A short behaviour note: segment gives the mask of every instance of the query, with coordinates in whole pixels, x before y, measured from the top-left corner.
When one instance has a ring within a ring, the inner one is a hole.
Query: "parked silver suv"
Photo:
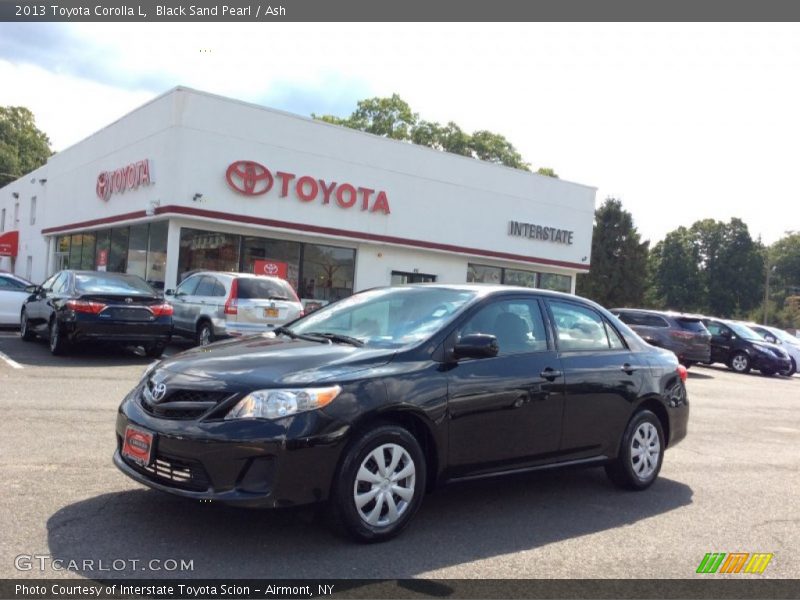
[[[250,274],[206,271],[194,273],[183,281],[175,290],[166,290],[165,297],[174,307],[173,321],[176,334],[194,339],[198,345],[206,345],[220,338],[260,333],[298,318],[303,312],[303,307],[291,285],[283,279]]]

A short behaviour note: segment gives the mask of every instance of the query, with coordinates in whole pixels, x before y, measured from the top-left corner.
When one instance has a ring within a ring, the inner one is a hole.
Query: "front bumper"
[[[147,414],[140,405],[136,388],[121,405],[116,422],[117,447],[112,461],[122,472],[138,482],[158,490],[192,499],[253,507],[274,507],[307,504],[327,499],[348,429],[346,426],[331,429],[331,422],[316,410],[278,421],[253,420],[231,421],[208,421],[165,419]],[[130,424],[154,433],[153,451],[150,465],[143,467],[122,456],[121,450],[126,428]]]
[[[788,358],[783,359],[774,356],[756,352],[752,353],[752,367],[761,370],[767,370],[775,372],[780,372],[789,369],[791,366],[791,360]]]

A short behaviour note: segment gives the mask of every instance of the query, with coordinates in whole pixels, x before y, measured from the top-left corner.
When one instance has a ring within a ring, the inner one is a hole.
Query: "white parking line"
[[[23,366],[18,363],[9,357],[9,356],[2,352],[0,352],[0,359],[1,359],[13,368],[18,369],[23,369]]]

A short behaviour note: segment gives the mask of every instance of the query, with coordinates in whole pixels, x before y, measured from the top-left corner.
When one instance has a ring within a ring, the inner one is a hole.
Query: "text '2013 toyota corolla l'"
[[[559,293],[501,286],[428,284],[374,289],[348,297],[269,333],[194,349],[152,365],[119,407],[115,463],[126,475],[148,486],[188,498],[257,507],[280,507],[327,501],[335,523],[360,541],[382,541],[395,535],[408,525],[428,489],[445,482],[564,465],[603,465],[615,484],[634,490],[649,488],[659,474],[665,450],[686,436],[688,415],[684,370],[671,352],[650,346],[609,312],[588,300]]]

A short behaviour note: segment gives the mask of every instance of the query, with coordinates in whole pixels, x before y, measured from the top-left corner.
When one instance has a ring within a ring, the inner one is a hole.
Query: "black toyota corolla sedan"
[[[163,295],[138,276],[119,273],[65,270],[56,273],[39,286],[30,286],[25,290],[31,294],[24,302],[20,316],[20,336],[25,341],[31,341],[39,335],[49,340],[50,351],[54,354],[65,354],[75,344],[86,342],[107,342],[126,345],[142,345],[149,357],[160,357],[171,337],[173,307],[164,300]]]
[[[672,352],[650,346],[606,310],[587,300],[555,292],[498,286],[422,284],[369,290],[339,301],[266,334],[197,348],[152,365],[120,405],[116,426],[117,448],[113,461],[126,475],[148,486],[185,497],[248,506],[277,507],[327,501],[334,521],[360,541],[380,541],[397,534],[411,519],[427,490],[440,483],[564,465],[602,465],[616,485],[635,490],[647,489],[656,479],[666,450],[686,436],[688,415],[684,370]]]

